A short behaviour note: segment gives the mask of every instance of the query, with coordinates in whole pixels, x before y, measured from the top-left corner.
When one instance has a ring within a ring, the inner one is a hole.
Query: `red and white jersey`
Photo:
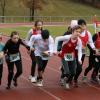
[[[41,34],[41,30],[37,30],[34,28],[33,28],[29,30],[27,34],[26,39],[25,38],[26,43],[28,43],[32,35],[34,35]]]
[[[55,52],[57,52],[57,48],[59,40],[60,41],[64,41],[64,44],[63,44],[60,56],[62,59],[64,56],[64,54],[69,53],[73,53],[75,58],[75,49],[77,45],[78,53],[78,60],[81,61],[82,53],[82,43],[79,37],[78,39],[73,41],[71,38],[72,35],[64,35],[66,36],[62,36],[56,37],[55,42]]]
[[[100,49],[100,35],[98,33],[96,34],[97,38],[96,41],[94,43],[96,48],[99,49]]]
[[[82,47],[85,48],[88,42],[88,44],[92,47],[90,48],[95,48],[92,38],[92,36],[90,32],[86,30],[85,30],[81,33],[80,38],[82,42]]]
[[[81,36],[80,34],[80,38],[82,42],[82,48],[85,48],[88,42],[89,37],[88,34],[87,30],[84,36]]]
[[[63,44],[61,51],[62,51],[60,55],[59,56],[63,58],[64,56],[64,54],[69,53],[73,53],[75,58],[75,49],[77,45],[77,41],[78,41],[77,39],[74,43],[71,39],[71,37],[68,42]]]

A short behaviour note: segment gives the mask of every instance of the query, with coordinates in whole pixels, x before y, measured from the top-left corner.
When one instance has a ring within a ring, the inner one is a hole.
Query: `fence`
[[[39,19],[50,24],[57,23],[64,24],[68,23],[66,24],[69,24],[71,20],[76,19],[81,19],[79,18],[84,19],[85,19],[87,23],[91,24],[92,22],[93,24],[93,17],[95,16],[34,16],[34,21],[38,19]],[[28,16],[0,16],[0,23],[24,23],[33,22],[29,20],[31,19],[30,18],[32,17]],[[97,16],[97,19],[100,20],[100,16]]]

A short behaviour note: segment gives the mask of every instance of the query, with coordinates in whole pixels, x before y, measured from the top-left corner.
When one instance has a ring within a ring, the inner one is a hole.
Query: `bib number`
[[[73,53],[68,53],[64,55],[65,62],[66,61],[73,61],[74,60],[74,56]]]
[[[0,59],[0,64],[3,64],[3,59]]]
[[[86,54],[86,49],[82,49],[82,54]]]
[[[14,54],[10,55],[10,62],[14,62],[20,60],[20,56],[18,52],[17,54]]]

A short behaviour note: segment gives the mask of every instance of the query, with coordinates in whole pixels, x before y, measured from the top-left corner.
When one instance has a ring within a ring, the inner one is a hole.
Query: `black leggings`
[[[18,77],[22,74],[22,63],[21,60],[15,61],[15,62],[7,62],[7,66],[8,66],[8,84],[10,86],[11,85],[11,82],[13,78],[16,80],[17,80]],[[15,76],[14,76],[14,64],[16,65],[17,72],[16,73]],[[13,77],[14,76],[14,77]]]
[[[37,56],[36,59],[36,61],[38,65],[38,71],[43,71],[43,73],[45,69],[48,62],[48,60],[43,60],[41,57]]]
[[[3,68],[3,64],[0,64],[0,81],[2,78]]]
[[[88,76],[87,75],[90,70],[92,70],[92,69],[94,66],[93,67],[94,63],[94,56],[92,55],[93,56],[89,56],[89,66],[85,69],[84,76]]]
[[[32,62],[31,71],[31,75],[34,76],[35,74],[36,64],[36,60],[34,52],[35,51],[31,51],[31,55],[30,55]]]
[[[94,57],[94,59],[93,68],[94,68],[92,73],[91,78],[95,79],[98,74],[98,72],[100,69],[100,57]],[[97,58],[98,62],[96,60]]]
[[[84,55],[83,53],[82,57],[81,61],[82,59],[82,64],[80,65],[78,61],[78,56],[76,60],[77,63],[76,74],[74,78],[74,82],[75,80],[77,83],[78,78],[82,71],[82,67],[85,57],[85,53]]]

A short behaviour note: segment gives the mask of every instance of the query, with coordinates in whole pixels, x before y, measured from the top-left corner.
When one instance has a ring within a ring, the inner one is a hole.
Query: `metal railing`
[[[89,24],[93,23],[93,17],[95,16],[34,16],[34,21],[39,19],[45,22],[47,22],[51,24],[54,23],[67,24],[65,23],[69,24],[71,20],[76,19],[85,19],[87,23],[88,21]],[[33,17],[29,16],[0,16],[0,23],[23,23],[34,22],[29,20]],[[100,16],[97,16],[97,19],[100,20]]]

